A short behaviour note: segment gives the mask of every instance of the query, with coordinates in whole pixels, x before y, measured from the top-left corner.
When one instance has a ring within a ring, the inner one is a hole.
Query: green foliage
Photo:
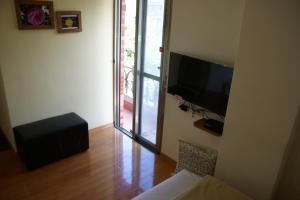
[[[127,58],[131,60],[132,59],[133,60],[134,59],[134,55],[135,55],[134,51],[130,49],[125,49],[126,55]]]

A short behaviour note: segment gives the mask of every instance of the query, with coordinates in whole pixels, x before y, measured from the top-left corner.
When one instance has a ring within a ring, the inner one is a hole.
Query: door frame
[[[157,121],[156,144],[155,146],[149,143],[140,137],[138,137],[138,131],[140,131],[140,113],[141,105],[139,101],[137,101],[137,97],[140,97],[142,84],[141,83],[141,74],[140,76],[141,68],[141,62],[142,58],[138,55],[144,55],[141,48],[144,44],[140,45],[142,38],[141,34],[143,29],[141,22],[146,15],[144,13],[145,6],[142,5],[147,1],[140,0],[136,0],[136,11],[138,14],[136,18],[136,31],[135,35],[136,39],[135,50],[134,81],[133,87],[134,91],[133,98],[133,120],[132,133],[127,133],[129,132],[119,126],[120,108],[119,86],[120,82],[119,78],[120,76],[119,64],[120,54],[120,26],[121,0],[115,0],[114,3],[114,54],[113,67],[114,91],[113,95],[114,103],[113,102],[114,110],[114,126],[121,131],[134,139],[150,150],[156,153],[160,153],[162,144],[163,128],[165,104],[166,93],[167,85],[167,81],[169,58],[169,40],[171,24],[172,4],[173,0],[165,0],[164,14],[164,18],[162,44],[163,50],[161,60],[161,66],[159,82],[160,84],[159,88]],[[143,12],[143,14],[139,14],[139,10]]]
[[[162,142],[163,134],[164,117],[165,109],[165,102],[167,90],[167,84],[169,68],[169,64],[170,46],[169,48],[170,40],[171,20],[172,14],[172,10],[173,0],[165,0],[165,5],[164,28],[163,39],[162,38],[163,44],[163,51],[161,63],[160,87],[159,92],[158,116],[157,121],[157,133],[156,144],[158,152],[159,154],[161,151]]]

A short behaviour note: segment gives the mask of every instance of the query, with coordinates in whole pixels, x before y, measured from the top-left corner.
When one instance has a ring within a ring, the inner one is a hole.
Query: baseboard
[[[175,167],[177,164],[177,162],[165,154],[161,152],[159,155],[160,158],[166,161],[171,164],[171,165]]]
[[[101,126],[90,129],[89,130],[90,133],[97,132],[107,128],[113,127],[113,123],[110,123],[102,125]]]

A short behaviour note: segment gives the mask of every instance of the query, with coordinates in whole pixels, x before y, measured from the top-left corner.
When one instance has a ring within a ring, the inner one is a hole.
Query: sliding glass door
[[[140,7],[140,16],[142,16],[140,22],[140,35],[142,39],[140,44],[140,97],[139,101],[140,107],[140,123],[139,130],[137,133],[140,140],[155,146],[157,142],[157,122],[158,116],[159,94],[161,83],[161,73],[162,53],[164,26],[165,0],[145,0]]]
[[[121,0],[116,2],[115,19],[116,19],[115,28],[115,73],[114,77],[115,85],[115,126],[125,133],[131,136],[133,132],[134,114],[135,85],[135,62],[136,34],[136,10],[137,4],[136,0]]]
[[[118,14],[116,20],[116,41],[115,52],[116,56],[115,75],[115,126],[127,134],[131,136],[147,147],[154,151],[159,151],[159,142],[161,138],[161,132],[159,128],[163,124],[159,124],[163,122],[158,120],[163,111],[161,98],[162,84],[163,55],[164,55],[163,47],[165,43],[165,30],[166,0],[140,0],[136,1],[128,0],[120,0],[117,6]]]

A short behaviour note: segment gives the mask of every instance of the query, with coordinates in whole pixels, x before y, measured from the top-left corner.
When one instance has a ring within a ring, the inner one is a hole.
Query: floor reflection
[[[143,137],[154,144],[156,143],[156,121],[157,113],[153,111],[158,109],[145,105],[143,107],[143,112],[142,131],[142,137]],[[121,127],[130,132],[132,129],[133,112],[129,110],[126,109],[122,109],[121,112],[122,117],[121,122]]]
[[[132,139],[118,131],[116,131],[115,136],[115,173],[116,180],[115,181],[115,189],[119,190],[121,191],[117,191],[116,194],[120,194],[124,193],[120,190],[126,191],[131,191],[133,196],[151,188],[156,184],[155,180],[157,167],[159,165],[157,161],[157,156],[145,148],[136,143]]]

